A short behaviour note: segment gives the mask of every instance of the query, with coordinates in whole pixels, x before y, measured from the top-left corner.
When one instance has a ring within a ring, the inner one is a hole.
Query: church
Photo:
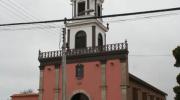
[[[40,64],[39,68],[40,72],[39,85],[39,93],[15,94],[11,96],[12,100],[166,100],[167,94],[164,92],[144,81],[129,73],[128,68],[128,44],[126,40],[121,43],[110,44],[106,44],[106,33],[109,29],[109,26],[103,24],[103,21],[100,17],[95,19],[88,19],[72,21],[67,21],[69,22],[65,24],[67,35],[63,38],[67,38],[65,51],[66,59],[66,63],[64,69],[63,68],[62,60],[63,60],[63,50],[51,51],[45,52],[39,51],[39,57],[38,57]],[[104,0],[71,0],[72,4],[72,17],[73,19],[102,16],[102,7]]]

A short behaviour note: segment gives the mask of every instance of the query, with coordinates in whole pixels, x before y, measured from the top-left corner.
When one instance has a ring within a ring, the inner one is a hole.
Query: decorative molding
[[[84,62],[97,61],[97,60],[102,62],[100,63],[104,63],[108,60],[113,59],[120,59],[121,62],[127,61],[128,57],[128,51],[126,45],[122,43],[120,43],[116,44],[104,45],[100,50],[98,46],[93,48],[94,47],[89,47],[82,49],[70,49],[66,52],[67,58],[67,63],[71,63],[80,62],[78,63]],[[51,51],[49,52],[40,52],[39,55],[38,59],[40,63],[41,69],[45,68],[44,67],[44,66],[49,65],[61,64],[62,56],[62,51]]]
[[[113,53],[107,53],[108,57],[107,55],[105,60],[105,56],[102,54],[101,53],[95,54],[80,55],[78,56],[79,55],[75,56],[71,56],[67,57],[67,64],[71,63],[75,63],[77,62],[81,63],[82,62],[87,62],[96,61],[98,60],[102,62],[100,63],[104,63],[108,60],[115,59],[120,59],[121,61],[125,59],[127,59],[127,53],[125,52],[120,53],[116,52],[111,52]],[[51,58],[39,59],[40,65],[46,66],[47,65],[53,65],[59,63],[57,64],[61,64],[62,57],[54,57],[56,58]]]

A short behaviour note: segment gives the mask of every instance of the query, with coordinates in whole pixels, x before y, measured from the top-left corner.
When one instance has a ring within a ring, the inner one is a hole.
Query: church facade
[[[110,44],[106,44],[106,33],[109,29],[108,25],[104,25],[102,18],[97,18],[95,19],[90,19],[78,20],[69,22],[65,25],[67,33],[66,63],[65,70],[63,70],[62,63],[62,58],[63,54],[61,50],[54,51],[44,52],[39,51],[39,58],[40,65],[39,67],[40,71],[39,92],[34,100],[62,100],[62,97],[66,98],[66,100],[165,100],[167,94],[133,75],[128,72],[128,44],[126,40],[122,43]],[[98,17],[102,15],[102,5],[105,0],[71,0],[72,4],[73,12],[73,19],[92,17]],[[24,95],[12,95],[12,100],[28,100],[26,99],[19,99],[22,97],[28,98],[28,94]],[[65,75],[65,77],[62,76]]]

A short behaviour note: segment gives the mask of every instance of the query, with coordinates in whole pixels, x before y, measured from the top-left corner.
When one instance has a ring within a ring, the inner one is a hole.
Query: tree
[[[179,75],[176,77],[177,81],[177,82],[179,85],[174,87],[173,89],[175,94],[176,94],[175,100],[180,100],[180,72]]]
[[[179,46],[173,50],[173,55],[176,60],[176,63],[173,65],[176,67],[180,67],[180,46]],[[180,73],[179,73],[176,78],[177,82],[179,85],[175,86],[173,89],[174,93],[176,94],[175,99],[176,100],[180,100]]]
[[[180,67],[180,46],[179,46],[173,50],[173,56],[175,57],[176,61],[177,62],[173,65],[176,67]]]

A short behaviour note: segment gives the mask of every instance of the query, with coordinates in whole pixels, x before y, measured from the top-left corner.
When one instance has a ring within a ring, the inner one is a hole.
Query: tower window
[[[100,32],[98,35],[98,47],[102,47],[103,45],[103,38]]]
[[[75,40],[75,48],[78,49],[82,48],[86,48],[86,33],[84,31],[80,31],[76,33]]]
[[[78,16],[79,16],[85,15],[85,1],[81,2],[79,2],[78,5]]]
[[[101,6],[99,4],[97,8],[99,8],[96,10],[98,10],[97,14],[99,15],[97,16],[101,16]]]
[[[77,64],[76,67],[76,78],[79,80],[83,78],[84,74],[84,66],[81,64]]]

